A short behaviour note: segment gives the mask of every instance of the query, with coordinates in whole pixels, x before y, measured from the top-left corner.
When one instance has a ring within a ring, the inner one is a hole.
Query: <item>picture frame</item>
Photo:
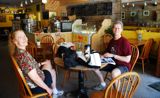
[[[121,14],[121,18],[124,19],[125,19],[125,12],[122,12]]]
[[[143,16],[149,16],[150,15],[150,11],[148,10],[144,10],[143,12]]]
[[[134,17],[134,15],[135,17],[137,13],[135,11],[131,11],[130,14],[130,16]]]

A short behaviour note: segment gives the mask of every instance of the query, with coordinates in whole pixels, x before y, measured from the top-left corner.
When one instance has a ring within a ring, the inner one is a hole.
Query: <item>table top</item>
[[[131,42],[129,43],[137,46],[140,46],[145,44],[146,40],[143,40],[139,41],[136,39],[130,39],[127,41]]]
[[[75,67],[71,67],[70,70],[79,71],[83,71],[94,70],[96,68],[91,68],[84,66],[77,66]],[[64,68],[64,63],[62,59],[63,58],[55,57],[54,60],[55,64],[56,64],[60,67]],[[106,64],[108,63],[102,63],[101,67],[100,68],[100,69],[108,65]]]

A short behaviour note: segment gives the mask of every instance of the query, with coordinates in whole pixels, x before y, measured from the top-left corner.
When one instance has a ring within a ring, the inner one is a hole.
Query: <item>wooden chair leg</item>
[[[88,73],[84,72],[84,76],[85,80],[88,80],[87,74]]]
[[[64,76],[63,81],[61,85],[63,88],[64,86],[64,85],[67,79],[68,80],[70,77],[70,71],[66,70],[64,70]]]
[[[142,60],[142,68],[144,74],[144,60]]]
[[[106,72],[104,79],[106,82],[107,78],[110,82],[111,80],[108,76],[109,72]]]

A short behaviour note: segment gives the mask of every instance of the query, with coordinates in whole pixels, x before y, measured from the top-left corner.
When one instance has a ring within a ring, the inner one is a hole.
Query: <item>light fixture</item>
[[[46,4],[47,2],[47,0],[42,0],[42,3]]]
[[[30,0],[31,3],[33,3],[33,0]]]
[[[157,1],[155,1],[154,4],[157,5]]]
[[[156,5],[157,5],[157,0],[153,0],[153,4]]]
[[[20,6],[23,7],[23,2],[21,2]]]
[[[146,0],[144,3],[144,6],[147,6]]]
[[[122,7],[125,8],[125,5],[123,3]]]
[[[133,8],[135,5],[133,2],[132,4]]]
[[[25,0],[25,4],[27,5],[28,4],[27,0]]]

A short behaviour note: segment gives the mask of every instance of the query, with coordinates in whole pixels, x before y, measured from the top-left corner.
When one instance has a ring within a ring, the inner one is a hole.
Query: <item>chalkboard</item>
[[[83,16],[87,16],[102,15],[112,15],[112,2],[100,2],[96,3],[91,3],[80,5],[70,6],[67,8],[68,14],[69,15]]]

